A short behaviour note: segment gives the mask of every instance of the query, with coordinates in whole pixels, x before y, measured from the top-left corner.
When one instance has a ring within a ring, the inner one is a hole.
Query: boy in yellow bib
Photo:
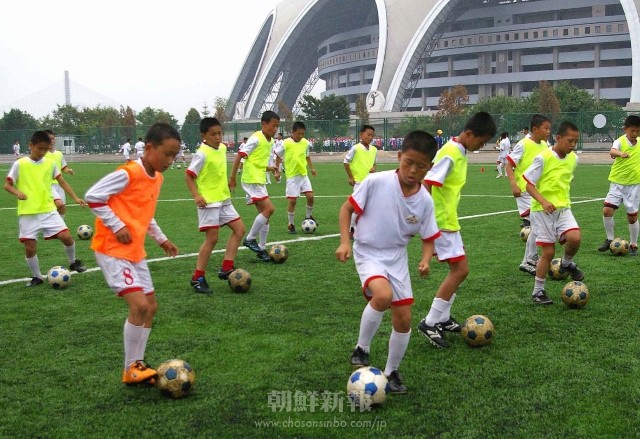
[[[545,293],[545,280],[555,253],[555,241],[565,244],[561,265],[561,271],[568,272],[573,280],[580,281],[584,278],[584,274],[573,261],[581,242],[581,231],[570,210],[570,185],[573,179],[573,173],[577,163],[577,155],[573,152],[579,139],[578,127],[569,122],[564,122],[559,125],[556,135],[556,143],[552,149],[547,149],[535,157],[531,165],[522,176],[526,182],[527,191],[533,199],[531,203],[531,226],[537,238],[535,243],[542,248],[542,254],[537,264],[532,301],[537,304],[548,305],[554,303]]]
[[[360,130],[360,142],[350,148],[343,161],[344,167],[348,177],[348,183],[355,189],[371,172],[375,172],[376,168],[377,147],[372,143],[375,132],[374,126],[364,124]],[[354,213],[351,218],[350,231],[352,238],[355,230],[357,215]]]

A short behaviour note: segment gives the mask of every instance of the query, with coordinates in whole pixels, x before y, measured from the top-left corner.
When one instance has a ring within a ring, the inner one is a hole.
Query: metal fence
[[[384,150],[398,150],[402,145],[402,138],[410,131],[420,129],[433,133],[440,129],[444,132],[445,138],[459,134],[462,130],[468,116],[451,116],[445,117],[413,115],[389,118],[371,118],[367,123],[375,128],[375,145]],[[581,133],[579,150],[608,150],[614,140],[622,135],[624,120],[629,113],[620,110],[615,112],[601,113],[592,112],[562,113],[551,116],[554,130],[562,121],[570,121],[577,125]],[[134,127],[100,127],[92,128],[81,134],[56,133],[58,137],[70,139],[65,153],[116,153],[128,138],[132,144],[140,137],[144,137],[148,127],[144,126]],[[363,121],[355,119],[345,120],[304,121],[306,128],[306,137],[312,141],[314,152],[346,152],[359,138],[359,131]],[[260,129],[260,122],[228,122],[223,125],[223,140],[231,151],[235,151],[242,140]],[[523,127],[528,127],[532,114],[493,114],[499,132],[508,131],[513,142],[518,139]],[[28,152],[28,142],[34,130],[13,130],[0,132],[0,154],[11,154],[14,141],[19,140],[22,153]],[[183,125],[179,130],[190,151],[194,152],[201,139],[197,125]],[[293,121],[281,121],[280,130],[285,137],[289,134]],[[491,148],[497,137],[488,143]]]

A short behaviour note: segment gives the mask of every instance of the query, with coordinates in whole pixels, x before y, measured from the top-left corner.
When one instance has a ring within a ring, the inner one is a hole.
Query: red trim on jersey
[[[238,154],[241,158],[245,158],[249,156],[248,155],[246,152],[238,152]]]
[[[535,183],[532,182],[527,179],[524,175],[523,173],[523,176],[522,176],[525,181],[530,184],[534,186],[534,187],[536,186]]]
[[[57,233],[48,237],[44,237],[45,240],[56,239],[58,239],[57,238],[59,234],[69,230],[70,229],[66,228]]]
[[[388,280],[385,276],[379,275],[375,275],[366,279],[362,288],[363,294],[364,295],[366,300],[370,301],[372,297],[367,296],[366,291],[368,287],[368,284],[373,280],[380,278],[384,279],[388,281]]]
[[[350,195],[347,200],[354,208],[356,214],[358,215],[362,215],[363,211],[363,210],[358,204],[354,198]]]
[[[88,204],[87,202],[88,207],[92,209],[106,206],[109,204],[105,203],[93,203],[89,202]]]
[[[614,205],[610,203],[604,202],[604,207],[606,207],[613,208],[614,210],[619,208],[619,206]]]
[[[446,259],[438,259],[439,262],[445,262],[452,263],[459,262],[466,259],[466,255],[462,255],[457,257]],[[434,254],[434,256],[438,256],[436,255]]]
[[[513,159],[512,159],[510,155],[509,154],[506,158],[508,162],[512,164],[514,168],[515,167],[517,166],[517,165]]]
[[[437,233],[430,237],[422,239],[423,242],[427,242],[432,241],[440,237],[441,236],[441,232],[439,230]]]
[[[184,172],[186,172],[186,174],[194,178],[195,179],[199,176],[192,171],[188,169]]]
[[[529,216],[530,214],[530,209],[527,209],[526,211],[521,214],[520,215],[521,218],[525,218]]]
[[[430,180],[426,180],[425,178],[424,183],[429,185],[431,186],[442,187],[443,185],[443,184],[437,181]]]
[[[126,288],[117,293],[117,296],[124,296],[124,295],[140,291],[144,291],[142,287],[132,287],[130,288]]]
[[[200,227],[199,230],[201,232],[211,229],[218,229],[221,227],[218,225],[214,226],[208,226]]]
[[[392,301],[391,304],[393,306],[402,306],[411,305],[414,303],[414,299],[412,298],[405,298],[407,299],[403,299],[396,301]]]

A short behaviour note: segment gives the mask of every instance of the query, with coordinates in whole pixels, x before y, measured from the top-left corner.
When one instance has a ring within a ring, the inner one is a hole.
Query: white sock
[[[443,299],[435,297],[433,301],[429,312],[425,318],[425,323],[430,326],[434,326],[437,323],[441,322],[442,313],[447,309],[445,308],[450,307],[449,303]]]
[[[630,245],[637,246],[637,243],[640,230],[640,224],[637,220],[634,224],[629,224],[630,240]]]
[[[497,164],[498,175],[501,176],[502,176],[502,164]]]
[[[306,205],[306,216],[307,218],[312,216],[313,208],[313,206]]]
[[[127,369],[129,365],[142,358],[137,358],[139,346],[143,331],[145,326],[136,326],[132,324],[126,319],[124,326],[123,334],[124,336],[124,349],[125,353],[124,364],[124,368]]]
[[[258,233],[262,228],[264,225],[268,223],[268,218],[263,215],[261,213],[256,216],[253,224],[247,236],[247,240],[254,239],[255,239]]]
[[[394,371],[398,370],[401,361],[405,354],[410,340],[411,330],[406,333],[399,333],[393,328],[389,340],[389,349],[387,361],[384,372],[387,377]]]
[[[41,278],[43,277],[41,273],[39,263],[38,256],[36,255],[30,258],[25,258],[28,266],[32,274],[32,277],[36,277]]]
[[[290,224],[294,224],[295,216],[295,211],[291,212],[287,212],[288,219],[288,223]]]
[[[615,238],[614,233],[615,233],[614,228],[614,218],[612,217],[603,217],[603,221],[607,238],[608,240],[612,240]]]
[[[259,247],[264,250],[266,247],[267,237],[269,232],[270,226],[267,222],[260,230],[259,233]]]
[[[445,322],[450,319],[450,311],[454,301],[455,301],[456,293],[454,293],[451,298],[447,303],[446,307],[443,311],[440,318],[440,322]]]
[[[536,295],[540,293],[544,290],[546,279],[541,279],[536,276],[535,278],[533,295],[535,296]]]
[[[76,249],[75,242],[70,246],[64,246],[66,254],[68,258],[70,264],[73,264],[75,261]]]
[[[143,327],[142,333],[141,333],[138,346],[137,347],[137,351],[136,355],[137,359],[142,360],[146,357],[145,356],[146,346],[150,335],[151,329],[152,328]]]
[[[536,235],[533,228],[531,228],[526,244],[526,248],[525,259],[529,261],[534,260],[534,257],[537,256]]]
[[[357,346],[361,347],[365,352],[369,352],[370,348],[370,344],[378,329],[384,315],[384,311],[378,311],[372,308],[370,304],[368,304],[363,311],[361,318],[358,341]]]

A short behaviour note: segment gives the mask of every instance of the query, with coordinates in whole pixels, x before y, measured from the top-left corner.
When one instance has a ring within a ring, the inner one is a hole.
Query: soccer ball
[[[526,227],[522,227],[520,233],[520,237],[523,242],[526,242],[530,233],[531,229],[531,227],[529,226],[524,226]]]
[[[189,363],[179,359],[173,359],[162,363],[157,369],[158,374],[157,379],[156,386],[162,394],[168,397],[176,399],[187,396],[195,383],[195,373]]]
[[[315,232],[317,228],[317,224],[316,223],[313,219],[308,218],[302,221],[301,227],[303,232],[308,234],[313,233]]]
[[[50,285],[55,289],[61,289],[66,287],[69,283],[71,279],[71,275],[69,271],[65,267],[59,266],[54,266],[49,270],[47,275],[47,279]]]
[[[269,256],[274,263],[279,264],[284,263],[287,259],[289,255],[288,249],[285,245],[281,244],[276,244],[271,247],[268,252]]]
[[[562,300],[567,307],[572,309],[576,309],[581,308],[585,306],[589,300],[589,294],[587,286],[583,283],[579,281],[573,281],[566,284],[562,291]]]
[[[349,378],[347,384],[347,395],[352,402],[362,410],[369,407],[374,404],[382,404],[385,400],[389,392],[388,380],[381,370],[374,367],[365,366],[354,371]]]
[[[624,256],[628,254],[630,246],[628,241],[620,238],[615,238],[611,243],[609,247],[611,252],[615,256]]]
[[[551,262],[548,275],[554,280],[562,280],[566,279],[569,275],[569,271],[561,271],[561,258],[554,258]]]
[[[465,342],[472,347],[490,345],[495,334],[494,324],[486,317],[482,315],[473,315],[465,320],[462,326],[461,334]]]
[[[87,225],[82,225],[78,227],[77,232],[77,236],[82,240],[87,240],[91,238],[93,234],[93,230],[91,226]]]
[[[231,290],[237,293],[246,293],[249,289],[251,285],[252,281],[251,275],[248,271],[241,269],[236,269],[229,275],[228,282]]]

